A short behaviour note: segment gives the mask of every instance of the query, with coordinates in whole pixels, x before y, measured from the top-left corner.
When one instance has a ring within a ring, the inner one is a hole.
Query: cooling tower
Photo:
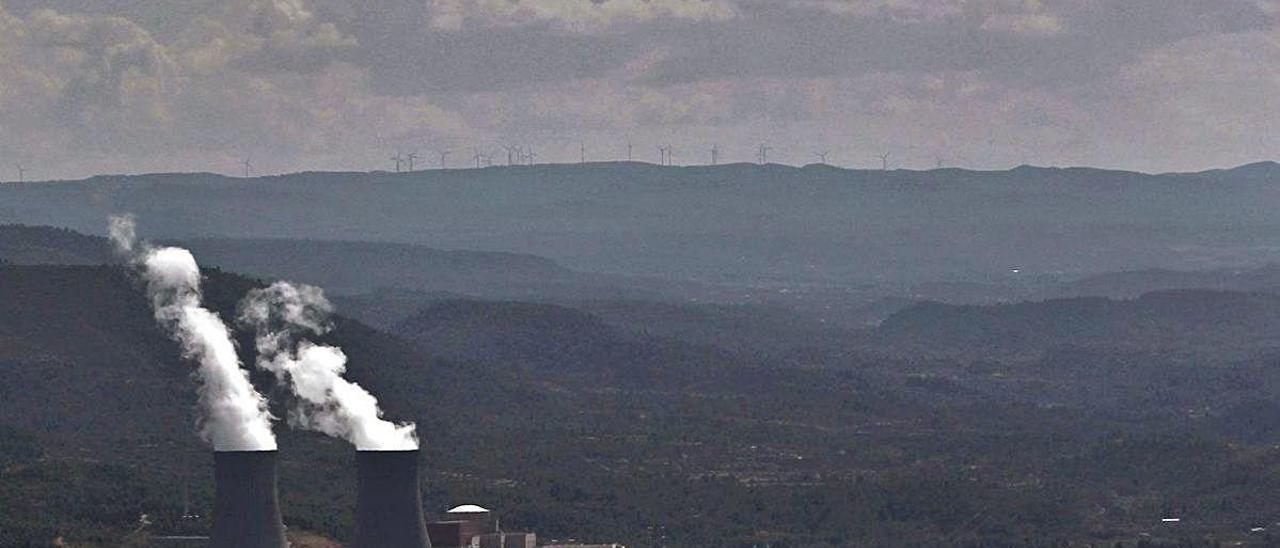
[[[276,461],[277,451],[228,451],[215,453],[215,471],[216,493],[211,547],[216,548],[287,548],[287,544],[277,498]]]
[[[431,548],[426,529],[419,488],[418,450],[404,451],[357,451],[358,490],[353,548]]]

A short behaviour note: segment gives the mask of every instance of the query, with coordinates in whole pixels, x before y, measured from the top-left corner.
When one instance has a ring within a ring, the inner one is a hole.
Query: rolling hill
[[[738,164],[706,167],[668,167],[637,163],[599,163],[580,165],[546,165],[401,173],[306,173],[245,179],[208,174],[175,174],[97,177],[86,180],[0,186],[0,221],[63,226],[100,234],[103,217],[116,212],[136,212],[150,233],[168,239],[216,238],[403,242],[439,248],[534,254],[579,271],[793,288],[811,285],[906,284],[943,280],[983,281],[1008,279],[1013,269],[1024,275],[1064,273],[1073,276],[1148,268],[1195,270],[1253,265],[1280,260],[1269,242],[1280,225],[1280,212],[1266,205],[1280,200],[1280,186],[1272,163],[1199,173],[1157,175],[1093,169],[1021,167],[1006,171],[876,171]]]
[[[1176,290],[1147,293],[1131,300],[1094,297],[1048,300],[986,306],[922,303],[891,315],[875,331],[874,336],[888,344],[904,344],[926,354],[967,356],[971,358],[1041,353],[1062,346],[1164,353],[1170,359],[1195,359],[1218,364],[1280,350],[1280,295],[1206,290]]]
[[[1235,542],[1280,510],[1270,493],[1280,470],[1280,425],[1271,414],[1280,389],[1270,334],[1280,308],[1274,295],[1180,290],[1128,300],[1077,299],[990,306],[924,304],[905,310],[877,329],[823,331],[821,323],[769,307],[588,300],[572,305],[434,295],[384,332],[342,317],[331,339],[352,356],[351,376],[378,394],[390,417],[416,419],[425,438],[424,493],[430,510],[465,501],[492,504],[511,528],[535,528],[543,537],[608,538],[635,546],[921,544],[1016,546],[1028,538],[1043,543],[1135,541],[1172,507],[1188,518],[1184,529],[1157,537],[1172,542]],[[193,436],[190,369],[155,326],[136,282],[116,265],[0,265],[0,535],[0,544],[48,543],[55,534],[86,545],[117,546],[146,512],[162,527],[176,526],[185,487],[197,509],[210,504],[209,454]],[[293,528],[345,539],[350,527],[350,447],[315,435],[288,431],[280,426],[285,519]],[[254,281],[213,267],[205,272],[208,302],[226,317]],[[38,238],[43,258],[89,257],[73,233]],[[268,378],[255,378],[265,392],[281,397]]]

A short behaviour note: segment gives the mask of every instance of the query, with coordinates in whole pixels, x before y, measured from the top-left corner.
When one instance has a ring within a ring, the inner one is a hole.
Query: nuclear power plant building
[[[473,504],[459,505],[442,514],[438,520],[426,522],[419,488],[418,450],[399,451],[356,451],[356,501],[354,531],[348,548],[538,548],[536,533],[503,531],[500,522],[489,509]],[[143,541],[146,546],[233,548],[288,548],[277,491],[277,451],[215,451],[215,502],[210,536],[171,534],[147,531]],[[553,541],[546,545],[560,548],[624,548],[618,544],[581,544]],[[183,519],[197,517],[184,510]]]
[[[428,523],[427,528],[434,548],[535,548],[537,539],[535,533],[508,533],[499,531],[496,525],[491,511],[478,505],[467,504],[450,509],[441,520]]]

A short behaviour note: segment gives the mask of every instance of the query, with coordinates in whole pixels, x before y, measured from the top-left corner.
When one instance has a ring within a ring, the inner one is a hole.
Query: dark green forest
[[[826,325],[797,311],[757,305],[717,305],[626,300],[565,302],[494,300],[408,293],[379,329],[342,316],[329,339],[351,355],[350,376],[380,396],[389,417],[417,421],[424,440],[423,491],[429,514],[469,501],[495,508],[506,527],[536,530],[541,537],[615,540],[631,546],[1168,546],[1269,545],[1280,510],[1280,386],[1280,298],[1269,293],[1187,291],[1152,292],[1135,299],[1078,298],[989,306],[924,303],[906,306],[871,328]],[[185,502],[203,516],[212,504],[211,454],[194,436],[193,383],[176,347],[155,326],[137,281],[95,249],[101,240],[30,227],[7,231],[0,290],[0,546],[43,546],[59,538],[74,545],[118,546],[152,534],[207,529],[204,519],[181,519]],[[281,493],[288,526],[342,540],[350,534],[353,501],[352,450],[345,443],[281,426]],[[205,273],[206,299],[226,318],[243,293],[266,282],[210,267]],[[287,400],[266,375],[254,381],[280,405]],[[242,360],[253,360],[251,339],[240,333]]]

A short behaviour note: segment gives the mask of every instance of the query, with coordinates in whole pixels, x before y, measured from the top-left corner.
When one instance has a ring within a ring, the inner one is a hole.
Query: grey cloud
[[[74,116],[94,108],[120,108],[137,93],[155,94],[161,92],[165,68],[169,63],[163,48],[143,29],[125,19],[117,17],[101,17],[65,16],[49,10],[34,13],[29,30],[33,47],[65,52],[79,58],[67,67],[62,100],[61,115]]]
[[[390,11],[396,16],[352,29],[363,44],[360,61],[370,68],[380,91],[398,94],[507,90],[584,78],[615,77],[645,85],[664,86],[727,78],[801,78],[853,76],[877,72],[921,73],[978,70],[1012,85],[1051,86],[1090,84],[1108,78],[1120,66],[1150,48],[1201,35],[1240,32],[1272,26],[1275,20],[1254,2],[1243,0],[1118,0],[1035,2],[1040,8],[1029,12],[1023,1],[991,0],[963,3],[963,9],[928,11],[931,3],[889,2],[877,10],[832,11],[833,2],[782,1],[778,2],[743,1],[737,4],[734,17],[694,20],[667,18],[618,21],[604,33],[567,33],[561,25],[534,18],[525,23],[442,29],[432,27],[429,8],[401,6]],[[1008,17],[1033,15],[1050,18],[1061,27],[1057,33],[1015,32],[1016,20]],[[639,75],[620,70],[628,61],[661,52],[663,60]],[[1000,26],[989,24],[997,16],[1006,18]]]
[[[521,26],[530,22],[551,23],[557,31],[576,33],[594,33],[611,31],[618,23],[670,20],[704,21],[730,19],[737,15],[736,0],[575,0],[550,2],[534,0],[433,0],[431,7],[431,23],[434,28],[480,28],[500,26]]]
[[[707,25],[704,30],[681,39],[669,57],[644,78],[649,84],[662,85],[723,77],[804,77],[845,76],[879,72],[919,73],[978,70],[1006,82],[1028,85],[1056,85],[1094,82],[1109,76],[1119,66],[1148,49],[1195,36],[1270,28],[1276,22],[1255,3],[1242,0],[1100,0],[1093,2],[1065,1],[1046,3],[1046,11],[1062,19],[1063,32],[1043,35],[993,31],[982,28],[983,20],[972,15],[904,21],[887,12],[860,16],[836,16],[829,10],[810,5],[787,7],[770,3],[750,3],[747,17]]]
[[[399,94],[482,91],[493,91],[534,86],[538,84],[602,76],[629,60],[634,53],[634,44],[611,36],[579,35],[549,32],[543,27],[521,27],[510,29],[475,31],[430,30],[413,37],[377,39],[365,60],[380,91]]]
[[[712,141],[746,150],[764,140],[848,143],[847,157],[862,157],[881,146],[964,149],[956,156],[991,157],[965,141],[998,133],[1026,148],[1046,147],[1042,160],[1145,167],[1125,158],[1188,162],[1229,159],[1222,127],[1233,128],[1254,154],[1277,142],[1260,124],[1221,121],[1274,113],[1255,104],[1273,82],[1250,75],[1250,70],[1276,70],[1280,54],[1271,47],[1280,10],[1273,0],[718,0],[667,0],[643,5],[623,0],[549,4],[448,0],[0,0],[0,125],[21,130],[0,135],[0,158],[48,158],[71,174],[140,169],[207,169],[252,154],[258,165],[289,169],[380,166],[387,148],[534,139],[659,140],[694,149]],[[1170,136],[1218,135],[1214,154],[1164,153],[1169,143],[1133,131],[1157,120]],[[1240,65],[1227,72],[1204,60],[1207,50],[1216,62]],[[73,159],[53,158],[68,147],[82,151]]]

